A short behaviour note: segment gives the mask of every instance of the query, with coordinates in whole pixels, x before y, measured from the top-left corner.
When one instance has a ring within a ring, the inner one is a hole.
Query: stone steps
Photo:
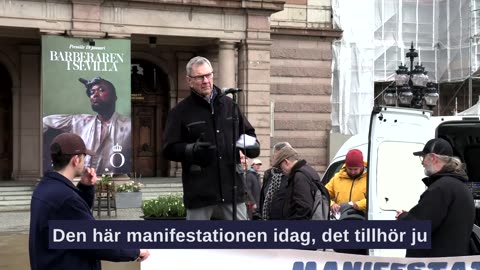
[[[9,211],[28,211],[30,207],[31,196],[34,189],[34,183],[30,183],[26,184],[9,182],[8,184],[0,182],[0,212]],[[142,190],[142,200],[146,200],[158,197],[160,195],[174,194],[182,192],[182,184],[180,179],[176,178],[157,178],[153,179],[141,179],[145,181],[139,181],[144,184],[144,188]]]
[[[33,191],[34,187],[34,183],[24,183],[26,184],[18,183],[14,183],[10,182],[6,184],[1,186],[0,187],[0,212],[5,211],[22,211],[29,210],[30,208],[31,195]]]

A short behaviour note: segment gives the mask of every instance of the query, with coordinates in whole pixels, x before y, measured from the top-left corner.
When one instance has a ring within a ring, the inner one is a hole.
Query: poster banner
[[[450,270],[480,269],[480,256],[437,258],[400,258],[367,256],[336,253],[332,251],[274,250],[176,250],[150,250],[150,255],[148,259],[141,263],[141,270],[176,269],[219,270],[264,270],[268,269],[283,270],[399,270],[421,270],[425,269]]]
[[[95,39],[75,38],[44,35],[42,39],[42,81],[43,167],[44,171],[51,170],[50,145],[54,137],[60,133],[69,132],[76,133],[82,137],[88,149],[96,152],[95,156],[87,156],[85,164],[96,169],[98,175],[105,174],[118,174],[131,173],[132,159],[131,125],[130,40],[120,39]]]

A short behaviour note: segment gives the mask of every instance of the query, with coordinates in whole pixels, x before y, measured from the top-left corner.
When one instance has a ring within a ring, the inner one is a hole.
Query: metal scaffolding
[[[480,78],[480,53],[479,49],[480,37],[480,0],[332,0],[333,16],[333,24],[344,31],[343,38],[333,43],[332,80],[333,89],[332,96],[332,131],[347,134],[355,134],[363,132],[368,127],[369,115],[374,103],[374,84],[393,81],[395,72],[400,64],[406,62],[405,55],[412,41],[419,54],[418,60],[429,71],[428,76],[431,81],[439,83],[442,90],[453,94],[461,89],[468,89],[468,107],[472,106],[473,89],[475,89],[475,80]]]

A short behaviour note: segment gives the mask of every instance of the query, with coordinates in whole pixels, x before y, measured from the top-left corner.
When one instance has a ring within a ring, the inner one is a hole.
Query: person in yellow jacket
[[[340,205],[344,203],[348,203],[355,209],[366,213],[366,185],[367,181],[366,170],[367,163],[363,159],[363,155],[361,151],[357,149],[352,149],[347,153],[345,163],[342,167],[339,172],[335,174],[325,187],[329,192],[331,200],[331,210],[333,214],[340,213]]]

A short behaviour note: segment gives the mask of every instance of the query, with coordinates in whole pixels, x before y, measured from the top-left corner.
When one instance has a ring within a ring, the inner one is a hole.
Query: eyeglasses
[[[430,154],[426,154],[422,156],[419,156],[419,158],[422,164],[423,164],[423,162],[426,156],[431,155],[433,157],[436,155],[432,153],[428,153]]]
[[[202,82],[206,77],[209,80],[213,78],[213,72],[210,73],[202,75],[192,76],[187,76],[190,78],[196,81],[197,82]]]

